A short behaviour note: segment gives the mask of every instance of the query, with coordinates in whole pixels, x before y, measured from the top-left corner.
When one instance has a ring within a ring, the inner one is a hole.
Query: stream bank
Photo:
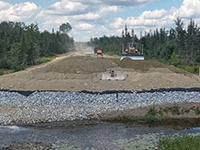
[[[148,146],[149,150],[153,150],[157,145],[158,140],[164,136],[171,135],[194,134],[198,135],[200,130],[199,128],[193,128],[181,130],[177,130],[161,127],[156,127],[152,128],[143,125],[115,123],[92,121],[94,122],[88,122],[86,126],[85,122],[78,126],[70,127],[68,123],[64,126],[64,121],[62,126],[56,128],[53,124],[47,125],[35,125],[23,127],[14,126],[0,127],[0,142],[1,140],[0,149],[5,148],[17,143],[21,143],[27,145],[27,143],[38,144],[47,148],[52,149],[54,148],[58,150],[70,148],[74,150],[93,150],[91,149],[100,150],[104,149],[111,150],[119,150],[123,149],[128,150],[131,148],[138,147],[138,150],[145,150]]]

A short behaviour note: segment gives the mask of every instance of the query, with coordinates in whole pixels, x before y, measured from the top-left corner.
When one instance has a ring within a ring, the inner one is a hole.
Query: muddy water
[[[98,149],[111,149],[115,150],[121,149],[119,141],[126,141],[130,139],[134,139],[134,137],[138,137],[142,138],[142,137],[146,140],[151,140],[149,141],[156,146],[156,141],[151,141],[153,139],[158,140],[158,138],[164,135],[168,135],[177,133],[181,133],[185,134],[190,133],[196,133],[200,131],[200,128],[196,128],[193,130],[176,130],[157,127],[155,128],[151,128],[142,126],[131,126],[122,124],[110,123],[100,123],[100,124],[85,126],[73,128],[57,128],[53,129],[37,128],[22,128],[15,126],[0,127],[0,149],[9,145],[15,142],[37,142],[41,143],[45,145],[53,144],[58,145],[65,145],[77,147],[84,149],[88,148],[89,149],[93,148]],[[154,136],[148,136],[152,134]]]

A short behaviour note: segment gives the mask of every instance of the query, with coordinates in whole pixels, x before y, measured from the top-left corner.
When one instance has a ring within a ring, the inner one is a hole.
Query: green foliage
[[[195,110],[195,114],[198,115],[200,115],[200,108],[198,106]]]
[[[178,67],[192,73],[197,74],[199,73],[200,64],[196,64],[192,65],[180,65],[176,66]]]
[[[1,68],[0,70],[0,75],[3,75],[4,73],[4,72]]]
[[[153,106],[151,107],[150,107],[146,115],[144,116],[140,116],[128,115],[124,115],[111,118],[110,118],[105,121],[118,122],[122,123],[133,122],[143,122],[149,124],[150,127],[152,127],[156,124],[154,123],[161,121],[163,118],[163,112],[161,111],[156,111],[155,107]]]
[[[14,72],[14,70],[2,69],[0,69],[0,75],[9,74]]]
[[[36,60],[36,64],[41,64],[49,62],[56,58],[56,56],[51,56],[47,57],[41,57]]]
[[[174,53],[173,53],[170,58],[168,62],[168,63],[172,65],[177,66],[181,64],[180,56]]]
[[[200,137],[195,136],[191,135],[187,135],[183,136],[169,137],[162,138],[161,140],[160,140],[158,145],[159,149],[160,150],[199,150],[200,148]]]
[[[178,104],[175,104],[170,108],[172,115],[180,115],[181,114],[180,111],[180,106],[179,108]]]
[[[156,122],[160,121],[161,119],[162,121],[162,115],[164,115],[160,112],[157,112],[154,106],[153,106],[151,107],[150,107],[146,115],[145,116],[145,120],[149,125],[150,126],[154,126]]]
[[[181,18],[176,18],[175,23],[176,27],[168,30],[164,28],[156,29],[148,33],[146,32],[139,40],[136,35],[130,35],[130,32],[126,33],[122,32],[122,37],[113,37],[115,36],[108,37],[104,36],[100,38],[95,38],[90,41],[89,45],[96,47],[100,46],[103,50],[105,52],[112,55],[114,54],[121,55],[122,48],[122,44],[125,44],[129,42],[133,42],[136,43],[138,49],[141,49],[142,44],[144,45],[144,49],[145,59],[155,59],[166,63],[172,65],[179,67],[193,73],[197,73],[199,65],[193,65],[200,62],[200,32],[199,28],[191,18],[191,20],[186,29],[183,22]]]
[[[147,122],[151,124],[151,123],[155,123],[156,119],[156,115],[157,113],[155,109],[155,107],[150,107],[150,108],[147,113],[145,117],[147,120]]]
[[[175,103],[174,103],[172,107],[165,107],[163,110],[167,115],[169,112],[173,115],[180,115],[182,111],[183,112],[182,110],[181,112],[179,105]]]
[[[49,31],[39,32],[39,29],[37,24],[35,24],[25,25],[24,23],[16,22],[1,22],[0,25],[0,69],[12,69],[16,71],[24,69],[28,66],[35,65],[37,60],[41,57],[45,57],[52,56],[52,54],[59,54],[64,53],[68,51],[72,48],[74,44],[74,40],[70,37],[67,34],[68,31],[72,29],[71,25],[68,23],[62,25],[62,33],[58,31],[55,34],[53,29],[52,33],[48,32]],[[43,58],[39,59],[39,63],[50,61],[50,58],[46,59]]]
[[[71,25],[67,22],[68,23],[63,23],[60,27],[59,29],[62,33],[67,34],[71,29],[72,31],[72,29]]]
[[[109,51],[104,53],[107,55],[111,55],[110,56],[116,55],[116,52],[114,51]]]
[[[103,51],[103,53],[105,53],[109,55],[120,55],[122,50],[122,45],[123,41],[122,38],[113,36],[111,37],[103,36],[105,37],[91,39],[90,43],[88,44],[91,46],[96,47],[100,47]]]
[[[190,109],[185,109],[187,110],[184,110],[182,114],[187,113],[191,112],[190,111]]]
[[[25,69],[26,66],[27,54],[26,54],[21,51],[22,46],[21,43],[14,43],[11,48],[11,49],[8,53],[8,61],[10,68],[11,68],[17,71],[24,69]]]

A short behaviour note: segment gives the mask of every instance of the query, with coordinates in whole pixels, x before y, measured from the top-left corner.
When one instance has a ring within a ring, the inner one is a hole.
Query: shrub
[[[195,110],[195,114],[198,115],[200,115],[200,108],[198,106]]]
[[[172,115],[180,115],[181,114],[179,109],[181,108],[176,104],[174,104],[174,106],[170,108]]]
[[[161,120],[162,119],[162,115],[164,114],[161,113],[156,111],[155,107],[153,106],[154,107],[150,107],[146,115],[145,116],[145,120],[149,125],[151,128],[153,125],[153,128],[156,122]]]
[[[162,138],[161,140],[160,140],[158,145],[159,149],[160,150],[199,150],[200,148],[200,137],[195,136],[191,135],[187,135],[183,136],[169,137]]]

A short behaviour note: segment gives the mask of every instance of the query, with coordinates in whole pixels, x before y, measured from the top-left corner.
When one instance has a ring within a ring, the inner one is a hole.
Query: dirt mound
[[[44,67],[37,70],[39,72],[47,73],[48,72],[64,73],[71,74],[90,74],[95,73],[104,72],[109,68],[118,67],[117,62],[119,60],[115,59],[101,58],[87,57],[75,56],[77,57],[72,57],[64,59],[63,60],[58,62]]]
[[[185,74],[183,75],[189,74],[189,73],[185,71],[175,67],[163,64],[159,62],[152,60],[146,60],[142,61],[138,60],[131,60],[130,58],[126,58],[121,61],[120,60],[119,66],[122,68],[131,68],[137,71],[144,72],[146,72],[150,70],[148,69],[155,68],[166,68],[175,73],[176,73]]]
[[[146,89],[147,90],[161,88],[170,88],[181,87],[185,88],[198,87],[200,86],[200,78],[189,73],[185,71],[172,66],[167,65],[154,61],[149,60],[141,61],[134,61],[129,59],[125,59],[121,61],[119,57],[110,57],[106,56],[102,59],[91,53],[79,50],[79,51],[72,52],[64,56],[59,57],[52,61],[46,64],[41,65],[18,72],[12,74],[6,75],[0,77],[0,89],[22,90],[48,90],[71,91],[81,91],[85,90],[90,91],[122,90],[132,90],[134,91]],[[128,78],[124,81],[103,81],[99,79],[98,73],[109,71],[111,68],[116,71],[128,74]]]
[[[146,72],[151,68],[164,68],[167,67],[163,64],[155,61],[151,61],[143,60],[145,61],[135,60],[131,60],[130,58],[126,58],[122,60],[119,64],[120,67],[123,68],[132,68],[139,71]]]

